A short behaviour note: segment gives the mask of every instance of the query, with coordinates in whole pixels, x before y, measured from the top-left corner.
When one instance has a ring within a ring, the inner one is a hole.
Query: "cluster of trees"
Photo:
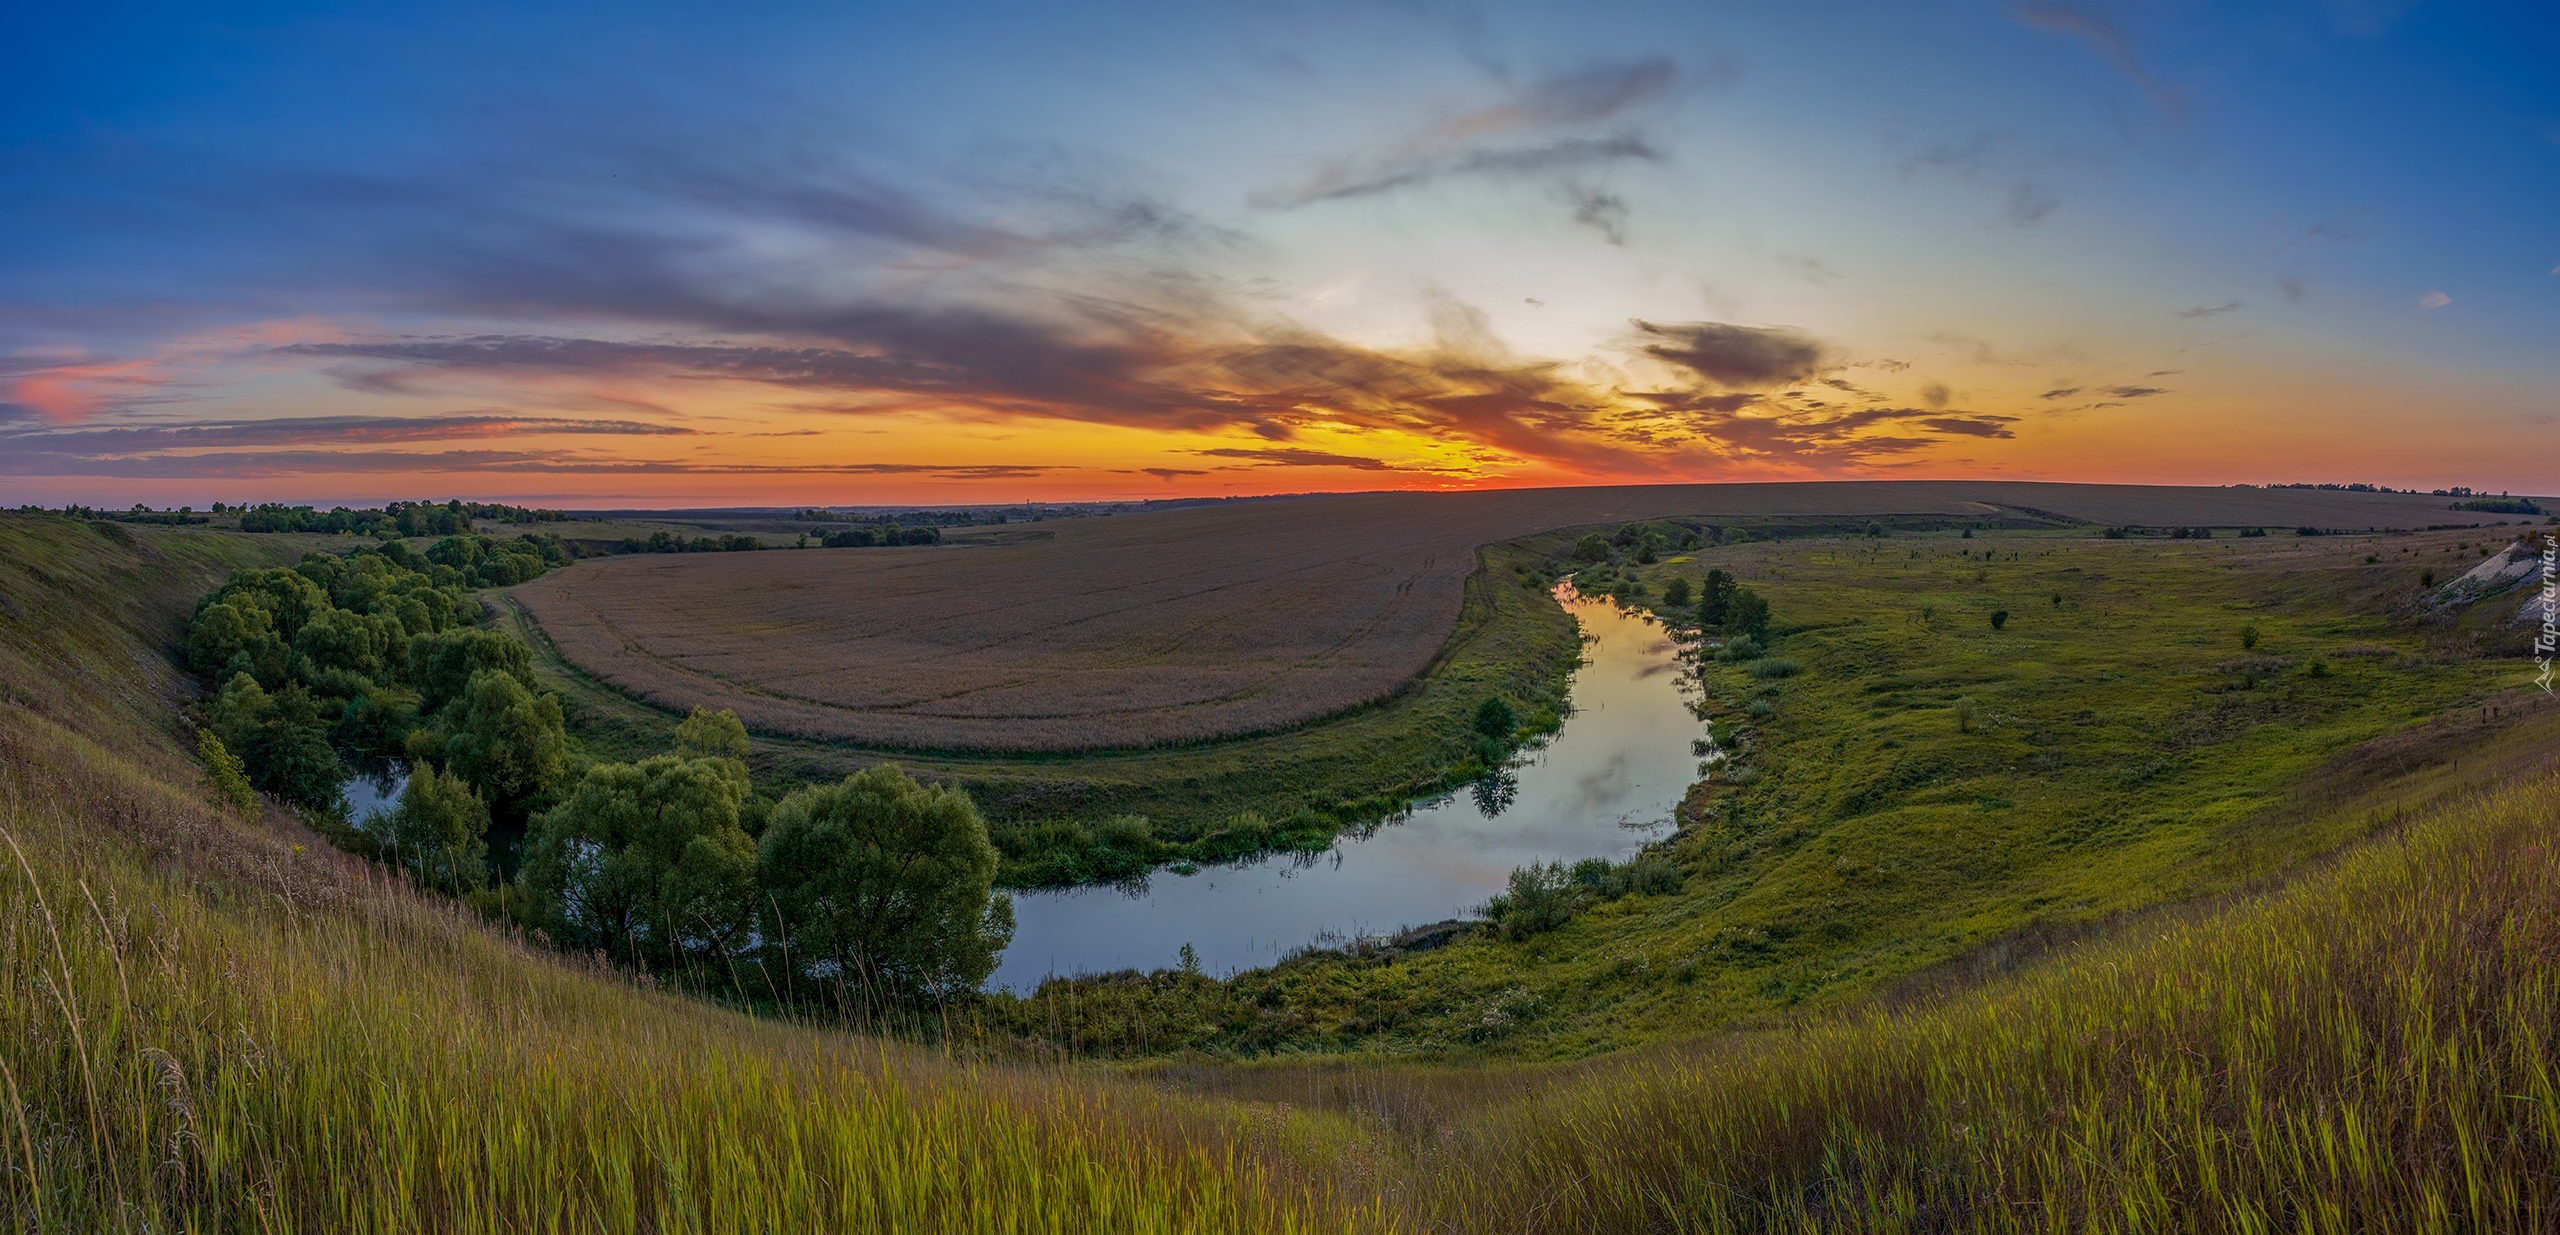
[[[855,988],[889,1003],[946,998],[979,988],[1014,931],[1010,900],[992,891],[999,861],[984,820],[963,790],[919,784],[893,765],[875,767],[832,784],[800,788],[760,811],[742,811],[750,799],[745,732],[733,714],[697,711],[679,730],[675,752],[634,763],[599,763],[588,769],[534,825],[520,879],[528,917],[562,947],[604,953],[641,969],[714,985],[767,986],[738,993],[790,1002]]]
[[[2529,499],[2502,496],[2494,498],[2480,498],[2452,503],[2448,508],[2454,510],[2487,513],[2537,515],[2545,513],[2542,508]]]
[[[407,757],[412,770],[394,808],[358,823],[343,839],[399,865],[421,883],[465,894],[541,929],[562,946],[706,984],[735,983],[741,996],[824,1002],[852,988],[892,1002],[945,997],[979,987],[1012,935],[1011,902],[992,891],[999,863],[984,820],[964,791],[921,784],[889,766],[772,799],[755,796],[746,767],[747,735],[734,713],[697,712],[678,728],[674,752],[632,763],[594,761],[567,735],[559,699],[538,691],[529,647],[513,636],[472,625],[466,589],[492,563],[523,555],[509,546],[453,537],[420,557],[395,543],[338,557],[313,554],[293,568],[240,572],[199,606],[185,644],[191,666],[220,683],[200,735],[200,753],[218,790],[245,805],[252,788],[315,809],[334,805],[346,776],[340,751]],[[523,860],[512,881],[497,878],[490,843],[500,833],[524,836]]]
[[[227,508],[240,517],[243,532],[291,532],[342,533],[386,537],[452,536],[472,532],[475,520],[489,520],[519,525],[566,521],[567,514],[554,510],[452,500],[441,504],[429,502],[393,502],[380,509],[353,509],[341,506],[322,513],[311,506],[289,506],[273,503]],[[216,502],[213,513],[226,513],[226,506]]]
[[[1747,586],[1739,584],[1729,572],[1719,569],[1709,569],[1698,590],[1696,612],[1700,629],[1712,633],[1719,633],[1730,639],[1746,638],[1758,644],[1766,644],[1771,611],[1766,600]]]
[[[766,548],[762,541],[753,536],[738,534],[684,538],[662,529],[651,533],[647,539],[628,538],[621,542],[620,553],[725,552],[754,551]]]
[[[914,545],[929,545],[941,543],[939,528],[926,526],[904,527],[892,525],[876,529],[864,527],[832,532],[822,538],[822,545],[829,548]]]
[[[218,684],[208,727],[242,762],[253,786],[287,801],[321,808],[335,802],[345,777],[336,749],[453,762],[489,797],[512,805],[518,818],[530,809],[528,787],[563,748],[558,702],[535,694],[529,649],[508,635],[474,628],[467,592],[490,581],[530,578],[559,560],[556,543],[452,537],[419,556],[396,543],[359,549],[345,557],[311,554],[295,567],[241,572],[198,605],[184,647],[190,667]]]

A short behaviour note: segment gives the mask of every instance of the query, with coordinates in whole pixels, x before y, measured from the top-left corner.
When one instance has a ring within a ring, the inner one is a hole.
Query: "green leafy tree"
[[[1611,557],[1611,547],[1608,539],[1595,532],[1585,535],[1576,542],[1573,552],[1575,560],[1587,563],[1605,561]]]
[[[979,987],[1014,931],[1010,899],[991,893],[998,860],[983,819],[966,794],[953,788],[920,785],[894,766],[883,764],[831,785],[799,790],[776,804],[758,855],[759,876],[779,907],[797,968],[812,974],[811,963],[828,963],[844,981],[864,982],[891,999],[948,996]]]
[[[307,689],[295,682],[271,694],[246,673],[232,676],[212,707],[212,729],[224,746],[240,755],[252,785],[284,800],[312,807],[326,807],[336,799],[345,774],[328,740],[328,728]]]
[[[532,832],[522,877],[545,927],[562,944],[583,950],[601,948],[622,959],[664,967],[685,959],[727,957],[741,947],[756,925],[756,846],[739,826],[739,807],[749,791],[744,766],[727,759],[689,759],[668,755],[633,763],[595,765],[561,803],[543,814]]]
[[[1516,710],[1505,700],[1497,696],[1487,698],[1480,704],[1473,717],[1473,729],[1482,737],[1499,740],[1511,737],[1519,725]]]
[[[460,701],[443,752],[448,768],[474,786],[504,816],[521,817],[539,795],[554,785],[566,770],[567,756],[564,717],[557,696],[533,694],[510,673],[485,669],[473,675]]]
[[[745,761],[751,751],[745,728],[733,710],[723,709],[717,712],[697,707],[677,729],[675,737],[675,754],[688,758],[722,758]]]
[[[403,866],[422,883],[457,891],[481,885],[486,879],[486,837],[491,817],[486,804],[463,778],[423,766],[412,772],[396,806],[377,826]]]
[[[1692,588],[1690,582],[1685,578],[1674,578],[1665,585],[1662,596],[1663,606],[1670,609],[1686,609],[1690,604]]]
[[[412,640],[408,648],[410,679],[421,694],[421,710],[434,713],[461,697],[474,678],[482,672],[504,672],[529,690],[536,687],[529,647],[521,641],[499,631],[464,628]]]
[[[2003,629],[2009,616],[2008,612],[2004,609],[1994,611],[1990,616],[1990,623],[1995,631]]]

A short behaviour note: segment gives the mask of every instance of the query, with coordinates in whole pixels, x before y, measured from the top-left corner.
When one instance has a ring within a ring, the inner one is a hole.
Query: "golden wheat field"
[[[1218,506],[1051,523],[934,547],[689,555],[629,555],[583,564],[524,586],[516,595],[565,659],[621,691],[666,708],[731,708],[758,731],[913,750],[1073,750],[1167,745],[1283,729],[1390,696],[1428,667],[1455,625],[1478,545],[1554,528],[1631,519],[2022,515],[2141,525],[2408,526],[2448,519],[2442,499],[2348,492],[1940,482],[1886,482],[1355,495]]]

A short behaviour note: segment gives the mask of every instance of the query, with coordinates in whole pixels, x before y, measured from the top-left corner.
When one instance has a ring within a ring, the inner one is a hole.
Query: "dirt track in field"
[[[1164,745],[1282,729],[1390,695],[1427,667],[1455,627],[1477,546],[1560,527],[1644,518],[1723,520],[1769,515],[1996,515],[2002,506],[2111,524],[2363,528],[2496,519],[2446,511],[2446,499],[2317,491],[2051,485],[2020,482],[1818,482],[1322,497],[1060,521],[1008,530],[1001,543],[929,547],[621,556],[582,563],[520,587],[515,594],[567,660],[618,688],[666,708],[732,707],[752,729],[890,748],[1048,751]]]

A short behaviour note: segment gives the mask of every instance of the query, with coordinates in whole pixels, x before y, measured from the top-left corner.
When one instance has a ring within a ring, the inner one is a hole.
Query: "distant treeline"
[[[561,511],[451,500],[441,504],[430,502],[393,502],[380,509],[353,509],[341,506],[322,513],[311,506],[289,506],[273,503],[228,508],[239,516],[243,532],[305,532],[405,537],[454,535],[472,532],[476,520],[522,525],[567,521],[569,517]],[[213,513],[227,513],[224,505],[216,502]]]
[[[887,527],[907,526],[914,527],[1001,525],[1009,522],[1009,512],[977,510],[933,511],[922,510],[890,512],[868,515],[832,511],[819,508],[803,508],[792,516],[795,521],[814,523],[861,523]]]

